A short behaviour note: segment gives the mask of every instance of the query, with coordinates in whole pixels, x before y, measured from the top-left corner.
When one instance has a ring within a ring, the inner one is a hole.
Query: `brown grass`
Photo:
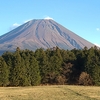
[[[56,85],[52,86],[42,86],[26,87],[0,87],[0,100],[100,100],[100,87],[84,86],[76,86],[60,85]]]

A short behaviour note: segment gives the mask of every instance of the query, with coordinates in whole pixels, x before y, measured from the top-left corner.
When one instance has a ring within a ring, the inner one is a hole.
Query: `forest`
[[[84,47],[84,49],[76,50],[78,49],[68,50],[64,50],[57,47],[52,48],[44,50],[43,48],[38,49],[35,51],[27,50],[29,49],[24,50],[20,50],[20,49],[21,48],[17,47],[15,52],[10,52],[8,51],[4,53],[0,56],[0,86],[27,86],[46,85],[67,85],[65,84],[72,85],[95,85],[99,86],[100,84],[100,49],[97,47],[95,46],[88,49],[87,47]]]

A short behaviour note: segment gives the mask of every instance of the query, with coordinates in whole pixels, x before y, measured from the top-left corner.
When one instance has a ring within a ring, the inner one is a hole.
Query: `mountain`
[[[24,23],[24,24],[9,32],[1,36],[0,37],[0,52],[9,51],[13,51],[17,48],[15,47],[20,47],[21,49],[25,49],[36,50],[37,48],[41,48],[41,47],[45,49],[50,48],[57,46],[60,48],[64,49],[68,49],[69,50],[74,48],[81,49],[85,47],[85,46],[89,48],[95,45],[91,43],[77,35],[71,31],[67,29],[53,20],[40,19],[38,20],[32,20],[26,23]]]

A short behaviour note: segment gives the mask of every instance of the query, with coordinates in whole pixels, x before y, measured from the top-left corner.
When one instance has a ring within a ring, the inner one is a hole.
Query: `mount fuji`
[[[36,20],[37,19],[29,21],[7,33],[1,36],[0,37],[0,52],[11,51],[13,51],[18,47],[23,50],[24,49],[34,50],[34,51],[39,48],[41,48],[41,47],[45,49],[54,47],[56,46],[62,49],[69,50],[76,48],[77,49],[81,49],[85,47],[85,46],[89,48],[94,46],[94,44],[93,44],[79,36],[66,28],[58,23],[51,19],[47,20],[48,19],[40,19]]]

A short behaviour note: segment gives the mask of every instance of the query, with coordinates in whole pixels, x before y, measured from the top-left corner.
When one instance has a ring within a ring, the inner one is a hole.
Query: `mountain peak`
[[[41,48],[41,47],[45,49],[54,47],[58,46],[60,48],[65,49],[69,49],[69,50],[74,48],[81,49],[85,47],[85,46],[89,48],[95,45],[91,43],[80,37],[71,31],[67,29],[58,23],[51,19],[47,19],[49,18],[45,19],[37,19],[31,20],[27,22],[13,30],[1,36],[0,37],[0,51],[4,51],[9,50],[13,51],[17,48],[15,47],[20,47],[21,49],[25,49],[36,50],[37,48]]]

